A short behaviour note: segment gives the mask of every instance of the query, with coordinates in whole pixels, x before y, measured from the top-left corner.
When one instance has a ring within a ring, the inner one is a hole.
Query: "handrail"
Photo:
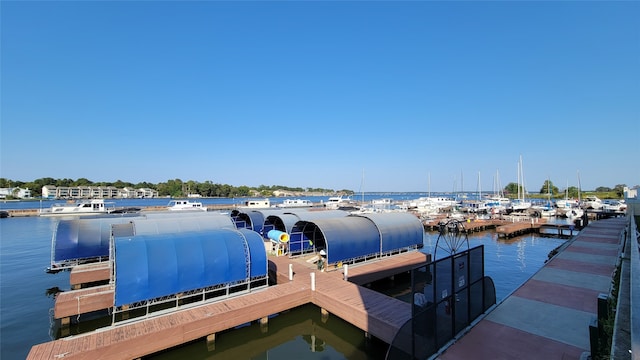
[[[630,306],[630,319],[631,345],[632,359],[636,360],[640,360],[640,248],[639,235],[635,221],[635,215],[632,207],[627,208],[630,212],[630,219],[627,231],[627,236],[632,246],[630,253],[631,260],[630,279],[630,289],[631,293]],[[639,305],[633,306],[634,303]]]

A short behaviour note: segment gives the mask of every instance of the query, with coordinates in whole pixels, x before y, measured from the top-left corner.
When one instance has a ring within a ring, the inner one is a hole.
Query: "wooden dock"
[[[465,219],[459,221],[464,227],[464,232],[469,233],[483,231],[490,229],[494,229],[502,225],[508,224],[509,220],[499,219]],[[441,217],[427,222],[423,223],[425,230],[432,231],[438,231],[440,227],[440,222],[445,222],[451,219]]]
[[[305,304],[310,303],[351,323],[368,334],[390,343],[399,329],[411,316],[410,304],[386,296],[344,279],[343,268],[321,272],[317,271],[314,264],[301,259],[290,259],[286,257],[269,257],[270,270],[276,272],[278,281],[276,285],[240,296],[175,311],[99,329],[89,333],[77,335],[33,346],[27,359],[58,359],[62,357],[76,359],[134,359],[202,338],[215,342],[215,333],[254,321],[268,322],[268,316]],[[408,270],[411,266],[428,263],[429,255],[419,252],[407,252],[348,268],[348,274],[357,280],[377,279],[394,273],[395,269]],[[72,299],[92,298],[91,294],[104,294],[111,290],[106,286],[70,291]],[[293,280],[289,280],[289,264],[293,269]],[[94,291],[80,297],[79,291]],[[312,273],[315,278],[315,290],[312,290]],[[81,302],[81,307],[90,305]]]
[[[102,261],[104,262],[99,262],[80,265],[73,267],[70,272],[70,281],[71,289],[79,289],[84,286],[96,283],[108,281],[110,278],[111,267],[109,261]]]
[[[504,225],[497,227],[496,230],[498,237],[509,238],[533,232],[538,232],[541,225],[545,222],[542,220],[536,222],[532,220],[531,222],[517,222]]]
[[[564,238],[570,238],[578,234],[580,230],[576,226],[572,224],[541,224],[538,231],[541,236],[553,237]]]

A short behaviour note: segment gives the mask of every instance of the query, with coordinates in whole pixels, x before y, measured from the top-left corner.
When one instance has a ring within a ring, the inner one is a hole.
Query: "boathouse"
[[[307,208],[298,208],[294,209],[249,209],[241,211],[235,209],[231,215],[238,228],[247,228],[262,234],[264,239],[268,239],[267,234],[269,230],[277,230],[289,233],[297,221],[304,220],[310,220],[322,218],[344,217],[349,215],[348,212],[340,210],[318,210]]]
[[[423,245],[423,228],[419,219],[412,214],[400,212],[393,212],[389,213],[376,213],[338,217],[321,218],[312,221],[304,220],[298,221],[294,226],[290,234],[289,247],[289,253],[293,255],[325,250],[327,264],[353,263],[404,251],[414,250]]]
[[[111,226],[114,224],[122,224],[131,220],[128,218],[92,218],[90,219],[63,219],[58,222],[53,233],[52,241],[51,262],[48,272],[56,272],[69,269],[80,264],[107,261],[109,256],[109,246],[111,235]]]
[[[53,233],[52,240],[51,263],[48,272],[54,272],[70,269],[78,265],[105,261],[109,259],[110,251],[110,243],[113,231],[125,234],[132,234],[138,232],[152,233],[175,232],[221,228],[231,228],[235,229],[235,225],[228,216],[220,213],[210,212],[203,212],[198,214],[152,213],[137,216],[84,218],[66,219],[59,220]]]
[[[131,236],[114,237],[115,250],[114,257],[114,322],[128,319],[132,311],[138,310],[137,316],[145,316],[152,312],[169,309],[215,298],[217,300],[268,286],[268,271],[266,250],[261,236],[254,231],[243,229],[218,228],[195,231],[187,231],[174,233],[138,234]]]

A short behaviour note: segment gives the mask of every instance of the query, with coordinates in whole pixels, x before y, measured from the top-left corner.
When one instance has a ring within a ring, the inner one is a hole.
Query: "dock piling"
[[[315,291],[315,274],[313,271],[311,274],[310,272],[311,282],[311,290],[314,291]]]
[[[292,281],[293,279],[293,264],[289,264],[289,273],[288,271],[289,276],[289,280]]]
[[[324,323],[326,323],[329,317],[329,313],[326,309],[322,308],[320,309],[321,313],[321,321]]]
[[[214,333],[207,336],[206,339],[207,350],[210,351],[210,352],[215,350],[215,344],[216,334]]]
[[[261,332],[263,334],[268,332],[268,317],[264,317],[259,320],[259,321]]]

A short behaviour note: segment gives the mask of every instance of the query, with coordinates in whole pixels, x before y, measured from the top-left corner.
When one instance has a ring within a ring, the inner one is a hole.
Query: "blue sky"
[[[43,177],[156,183],[176,179],[249,186],[278,185],[373,191],[475,191],[493,189],[497,173],[500,185],[516,182],[518,158],[522,155],[526,188],[537,192],[548,177],[558,187],[577,186],[579,172],[582,189],[640,184],[640,2],[294,2],[77,2],[1,2],[1,100],[0,177],[28,182]]]

